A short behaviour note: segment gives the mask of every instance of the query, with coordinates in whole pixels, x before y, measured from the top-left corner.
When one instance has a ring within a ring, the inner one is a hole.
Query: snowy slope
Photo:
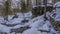
[[[32,17],[32,13],[30,12],[26,13],[25,12],[23,16],[23,13],[16,13],[18,16],[18,18],[13,18],[15,19],[11,20],[12,19],[14,15],[8,15],[8,20],[9,20],[8,24],[17,24],[23,22],[21,21],[25,19],[24,18],[29,21],[29,19],[30,21]],[[2,18],[1,17],[1,19],[2,19]]]
[[[9,27],[1,24],[2,23],[6,22],[5,21],[3,17],[0,17],[0,28],[0,32],[5,32],[9,34],[10,34],[11,28],[12,29],[18,29],[18,28],[27,26],[31,27],[31,28],[24,31],[22,32],[24,33],[16,33],[19,34],[60,34],[60,32],[55,31],[53,27],[49,21],[48,20],[44,21],[45,19],[44,20],[44,15],[36,17],[32,19],[30,18],[32,18],[32,14],[31,11],[27,13],[24,13],[24,16],[23,13],[16,13],[18,16],[18,18],[13,18],[15,19],[11,20],[12,19],[14,15],[8,15],[8,19],[9,21],[10,22],[6,21],[7,24],[18,24],[20,25],[16,25],[12,27]],[[60,21],[60,8],[56,8],[56,12],[51,12],[53,13],[47,12],[46,14],[46,18],[47,16],[49,20],[49,16],[50,16],[56,20],[56,21]],[[22,25],[21,24],[22,22],[20,21],[24,20],[25,17],[27,21],[28,19],[29,21],[28,22]],[[57,7],[60,7],[60,2],[58,2],[53,6]],[[15,0],[17,1],[13,0],[16,1],[12,3],[14,3],[18,1],[19,0]],[[53,14],[56,13],[56,15],[54,17]],[[15,34],[15,32],[11,33],[11,34]],[[16,3],[15,5],[17,6]],[[42,30],[42,31],[41,32],[41,30]]]
[[[21,27],[28,26],[28,24],[30,28],[31,26],[31,29],[29,29],[25,30],[22,34],[55,34],[53,33],[60,34],[58,33],[54,30],[52,26],[48,20],[46,21],[44,21],[44,17],[43,19],[44,15],[41,16],[39,16],[34,18],[30,20],[29,21],[29,22],[24,25],[17,25],[13,27],[8,27],[4,25],[0,25],[0,29],[2,33],[3,32],[10,33],[10,30],[13,29],[17,29]],[[11,17],[10,19],[9,17],[9,19],[10,22],[7,24],[14,24],[21,23],[21,20],[24,19],[19,16],[19,18],[15,18],[12,20],[10,20],[13,16],[8,16]],[[48,31],[50,32],[42,32],[39,30],[43,30]],[[14,32],[11,34],[16,34]],[[30,15],[26,16],[29,17],[29,16]],[[20,15],[19,13],[18,15]],[[1,19],[3,19],[2,17]],[[47,16],[48,16],[48,15],[47,14]],[[22,15],[22,17],[23,17],[23,16]],[[20,21],[19,22],[19,20],[20,20]],[[2,31],[2,29],[3,29],[3,30]]]
[[[33,19],[31,19],[33,20],[29,22],[33,24],[30,25],[30,27],[34,28],[38,28],[42,26],[44,24],[43,20],[44,21],[43,15],[41,16],[39,16]]]
[[[6,32],[7,34],[11,33],[10,32],[11,27],[6,27],[8,26],[2,25],[0,23],[0,31],[2,32]]]
[[[29,29],[23,32],[22,34],[39,34],[41,33],[34,28],[30,28],[32,29]]]

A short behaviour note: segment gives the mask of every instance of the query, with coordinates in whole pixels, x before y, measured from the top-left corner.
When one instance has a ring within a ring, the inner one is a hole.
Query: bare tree
[[[27,12],[31,10],[32,6],[32,4],[31,0],[27,0],[27,7],[26,5],[27,9]]]
[[[24,0],[21,0],[21,12],[23,13],[23,17],[25,21],[24,13],[26,12],[26,5]]]
[[[4,20],[7,20],[8,22],[8,14],[12,13],[9,11],[11,11],[10,8],[10,0],[7,0],[5,3],[5,11],[4,16]]]

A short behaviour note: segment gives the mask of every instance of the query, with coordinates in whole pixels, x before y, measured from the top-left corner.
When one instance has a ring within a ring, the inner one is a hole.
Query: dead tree
[[[11,15],[15,12],[12,11],[11,4],[11,0],[7,0],[5,3],[5,9],[4,12],[5,10],[4,15],[3,18],[4,16],[4,20],[8,21],[8,15]]]
[[[10,0],[7,0],[5,3],[5,9],[4,20],[7,20],[8,22],[8,12],[10,12]]]
[[[27,12],[31,10],[32,6],[31,2],[32,4],[31,0],[27,0],[26,5]]]
[[[21,0],[21,12],[24,13],[26,12],[26,5],[24,0]]]
[[[49,20],[52,25],[56,31],[60,31],[60,21],[56,21],[51,17],[50,16],[50,20]]]
[[[25,19],[21,22],[26,21],[27,21],[25,17],[24,18],[24,13],[28,12],[27,11],[27,7],[29,6],[26,5],[24,0],[21,0],[21,11],[23,14],[23,18]]]

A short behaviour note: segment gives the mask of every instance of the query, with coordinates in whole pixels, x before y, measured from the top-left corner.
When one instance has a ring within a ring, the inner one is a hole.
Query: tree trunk
[[[11,14],[10,5],[10,0],[7,0],[5,3],[5,11],[4,16],[4,20],[7,20],[8,22],[8,14]]]

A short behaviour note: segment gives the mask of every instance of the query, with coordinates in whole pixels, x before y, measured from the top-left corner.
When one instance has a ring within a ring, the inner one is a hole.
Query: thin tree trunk
[[[10,7],[10,0],[7,0],[5,3],[5,9],[4,20],[7,20],[8,22],[8,14],[10,14],[10,10],[11,12]]]
[[[44,8],[45,8],[44,13],[44,18],[46,18],[46,14],[47,8],[47,0],[43,0],[43,5],[45,5]]]

